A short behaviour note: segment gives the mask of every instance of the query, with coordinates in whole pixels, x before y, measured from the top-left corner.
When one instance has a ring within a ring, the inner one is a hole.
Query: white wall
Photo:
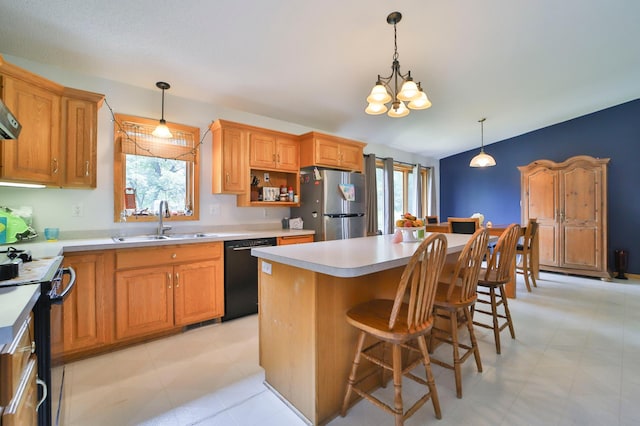
[[[137,231],[150,232],[155,228],[153,223],[136,224],[133,218],[124,225],[113,223],[113,125],[110,110],[105,102],[98,115],[98,135],[97,158],[98,165],[97,188],[93,190],[59,189],[27,189],[0,187],[0,205],[9,207],[32,206],[34,214],[33,226],[40,234],[45,227],[59,227],[63,239],[65,231],[76,231],[117,232],[124,226],[127,232]],[[3,55],[5,60],[65,86],[105,94],[107,103],[111,106],[114,112],[159,119],[161,102],[161,91],[155,87],[155,81],[149,81],[149,90],[52,67],[9,55]],[[236,207],[236,196],[211,194],[211,134],[207,133],[201,146],[200,189],[200,221],[172,223],[174,230],[225,225],[261,224],[279,226],[281,218],[289,215],[289,209],[280,207],[260,208]],[[168,90],[165,94],[165,120],[199,127],[203,137],[211,122],[219,118],[296,134],[301,134],[314,129],[197,101],[176,97]],[[437,160],[424,158],[386,147],[370,145],[366,147],[365,152],[408,162],[420,162],[425,165],[437,166]],[[72,217],[72,205],[82,204],[84,214],[80,217]]]

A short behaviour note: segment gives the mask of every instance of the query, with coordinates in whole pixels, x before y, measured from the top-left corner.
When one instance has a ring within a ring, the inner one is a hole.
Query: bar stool
[[[396,293],[395,300],[376,299],[356,306],[347,312],[347,322],[360,330],[354,359],[349,377],[341,413],[344,418],[350,405],[352,392],[370,401],[383,410],[395,416],[395,426],[399,426],[427,401],[431,398],[436,417],[442,418],[437,391],[432,373],[425,335],[430,331],[433,324],[433,304],[436,287],[446,257],[447,241],[443,235],[434,233],[423,241],[412,256],[401,277]],[[394,397],[393,407],[367,392],[371,387],[370,377],[381,371],[382,386],[386,386],[385,370],[393,371]],[[404,376],[426,386],[428,391],[405,412],[403,405],[402,392],[402,376]],[[368,360],[375,365],[358,378],[358,374],[361,358]],[[426,381],[411,372],[419,363],[425,365]],[[364,343],[367,336],[373,338],[374,343],[365,348]],[[392,362],[385,355],[385,349],[391,345]],[[403,356],[402,349],[406,349],[404,356],[409,362],[404,368],[402,364]],[[418,358],[410,362],[409,353],[420,354]]]
[[[478,372],[482,372],[482,367],[479,350],[474,332],[470,310],[476,300],[476,291],[482,260],[487,250],[488,232],[482,227],[474,233],[460,254],[452,274],[447,281],[441,280],[438,284],[434,303],[435,323],[431,332],[429,349],[433,352],[436,343],[442,342],[452,345],[453,353],[453,364],[443,361],[432,356],[433,363],[455,371],[456,393],[458,398],[462,397],[461,365],[469,356],[474,355]],[[459,322],[466,324],[469,334],[470,345],[459,342],[458,332]],[[466,351],[460,356],[460,348]]]
[[[512,339],[516,338],[505,292],[504,285],[510,280],[515,262],[515,254],[516,246],[521,230],[520,226],[512,223],[502,234],[494,247],[486,268],[481,269],[477,292],[478,296],[475,307],[473,311],[474,325],[493,330],[497,355],[501,353],[500,338],[500,332],[508,326]],[[486,321],[486,316],[491,316],[491,324],[480,321],[477,314],[484,314],[480,317]],[[490,311],[481,309],[482,305],[490,305]],[[503,313],[498,312],[498,306],[503,306]],[[505,320],[501,325],[500,320]]]
[[[538,287],[535,279],[535,275],[532,270],[532,254],[533,242],[538,229],[537,218],[530,218],[528,222],[524,237],[523,238],[522,244],[518,244],[516,248],[516,255],[521,257],[521,259],[516,265],[516,273],[519,273],[523,275],[528,292],[531,292],[530,280],[532,282],[534,287]]]

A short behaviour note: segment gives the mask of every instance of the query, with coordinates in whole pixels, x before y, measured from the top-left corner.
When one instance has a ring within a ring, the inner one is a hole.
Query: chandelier
[[[400,64],[398,60],[396,24],[401,20],[402,16],[400,12],[393,12],[387,16],[387,23],[394,26],[394,52],[392,66],[392,73],[387,77],[381,77],[379,74],[377,80],[367,99],[368,105],[365,111],[367,114],[376,115],[382,114],[388,111],[388,116],[396,118],[403,117],[409,114],[409,109],[419,110],[428,108],[432,105],[427,96],[421,87],[420,82],[416,84],[411,76],[411,70],[403,75],[400,71]],[[391,102],[390,107],[386,104]],[[400,82],[401,86],[398,90]]]
[[[161,138],[172,138],[172,134],[166,124],[164,117],[164,92],[170,88],[169,83],[163,82],[157,82],[155,86],[162,90],[162,113],[161,118],[157,127],[152,133],[153,136]]]
[[[495,166],[496,162],[494,158],[490,155],[484,152],[483,137],[483,125],[486,118],[479,119],[481,126],[481,150],[479,154],[472,158],[470,162],[470,167],[488,167]]]

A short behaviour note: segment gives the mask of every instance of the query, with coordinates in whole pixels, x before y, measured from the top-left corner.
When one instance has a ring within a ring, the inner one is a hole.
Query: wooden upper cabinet
[[[319,166],[351,171],[355,171],[362,172],[364,167],[363,154],[363,150],[366,144],[346,139],[314,132],[311,132],[300,136],[300,167]]]
[[[249,192],[248,174],[249,176],[248,159],[248,136],[247,131],[237,124],[220,120],[216,120],[211,126],[213,142],[212,159],[212,193],[217,194],[243,194]]]
[[[63,129],[63,144],[66,148],[65,169],[63,187],[96,188],[97,182],[97,113],[104,99],[103,95],[98,95],[71,89],[65,89],[66,95],[62,97]]]
[[[250,131],[250,167],[263,170],[279,170],[296,172],[299,168],[299,144],[295,137],[283,135],[273,132],[268,133],[264,132]]]
[[[577,156],[560,163],[547,160],[539,160],[519,168],[521,172],[522,204],[522,219],[524,224],[530,218],[536,218],[539,224],[540,269],[600,277],[609,278],[607,259],[607,165],[610,159],[598,159],[588,156]]]
[[[0,146],[2,165],[0,169],[0,178],[17,182],[36,183],[51,186],[57,186],[61,185],[62,167],[60,132],[61,114],[61,96],[48,89],[13,77],[6,74],[0,74],[2,81],[2,99],[21,124],[22,128],[19,138],[15,140],[4,140]]]
[[[97,113],[105,96],[95,93],[64,87],[4,61],[0,55],[0,96],[22,125],[21,133],[17,140],[7,140],[0,144],[0,179],[17,182],[43,184],[49,186],[81,188],[96,188]]]

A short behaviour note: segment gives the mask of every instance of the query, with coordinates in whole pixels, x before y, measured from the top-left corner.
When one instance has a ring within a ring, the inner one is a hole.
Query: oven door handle
[[[76,284],[76,274],[75,270],[71,267],[66,267],[62,269],[62,275],[70,275],[70,280],[67,286],[63,292],[58,295],[50,295],[50,304],[62,304],[64,300]]]

